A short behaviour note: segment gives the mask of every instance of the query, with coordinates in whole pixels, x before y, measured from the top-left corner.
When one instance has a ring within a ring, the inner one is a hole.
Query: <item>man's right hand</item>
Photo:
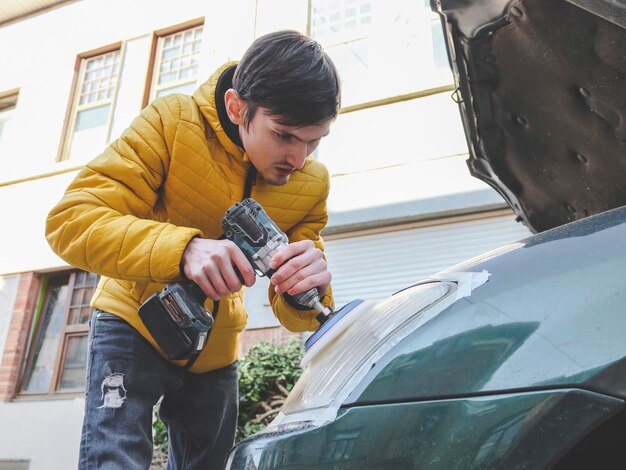
[[[241,250],[231,240],[213,240],[198,238],[193,238],[186,247],[182,257],[184,274],[189,279],[195,282],[210,299],[217,301],[231,293],[239,291],[242,287],[241,281],[235,270],[235,266],[241,274],[247,288],[255,283],[255,274],[251,265]]]

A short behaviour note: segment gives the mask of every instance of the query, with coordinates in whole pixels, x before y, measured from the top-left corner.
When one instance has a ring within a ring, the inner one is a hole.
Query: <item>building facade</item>
[[[85,0],[73,1],[28,0],[0,5],[0,200],[4,213],[0,244],[0,468],[63,469],[76,467],[81,421],[90,296],[98,276],[73,269],[51,252],[44,238],[45,216],[83,165],[111,143],[150,100],[168,93],[189,93],[225,61],[239,58],[254,38],[278,29],[297,29],[319,39],[338,66],[343,82],[343,109],[331,131],[314,156],[326,164],[331,174],[330,219],[324,234],[338,307],[355,298],[379,299],[455,263],[528,235],[493,189],[470,177],[466,168],[467,148],[457,107],[451,97],[455,88],[449,70],[439,21],[424,0],[162,0]],[[259,339],[282,341],[287,335],[270,312],[266,294],[267,282],[261,278],[245,296],[251,318],[241,345],[242,352]]]

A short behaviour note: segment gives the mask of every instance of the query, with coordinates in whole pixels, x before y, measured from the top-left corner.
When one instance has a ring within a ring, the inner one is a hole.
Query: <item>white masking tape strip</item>
[[[472,291],[486,282],[490,278],[490,273],[483,269],[481,272],[461,272],[439,273],[431,278],[442,281],[449,281],[456,282],[458,286],[455,301],[461,298],[470,296]]]

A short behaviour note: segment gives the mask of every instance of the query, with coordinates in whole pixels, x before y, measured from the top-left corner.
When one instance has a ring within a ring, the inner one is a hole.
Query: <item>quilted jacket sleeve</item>
[[[328,220],[326,200],[329,192],[329,177],[327,171],[325,171],[323,190],[317,203],[300,222],[287,233],[290,243],[306,239],[312,240],[317,248],[324,250],[324,244],[320,232],[325,227]],[[273,311],[283,326],[290,331],[294,332],[311,331],[317,329],[320,325],[316,319],[317,311],[313,310],[305,310],[296,308],[289,303],[284,296],[275,293],[274,286],[270,284],[269,296]],[[324,306],[334,307],[331,285],[328,290],[321,300]]]
[[[138,281],[172,282],[181,278],[179,263],[187,243],[196,235],[202,235],[199,230],[150,220],[159,196],[159,190],[168,171],[170,150],[176,134],[180,108],[179,101],[174,97],[167,97],[158,100],[143,110],[121,137],[106,148],[104,152],[85,167],[67,189],[62,199],[47,216],[46,237],[52,249],[62,258],[73,266],[113,278]]]

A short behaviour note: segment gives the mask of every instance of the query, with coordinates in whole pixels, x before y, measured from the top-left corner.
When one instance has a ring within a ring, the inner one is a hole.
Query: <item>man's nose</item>
[[[300,143],[294,146],[291,151],[289,156],[287,159],[288,163],[298,170],[301,169],[304,165],[305,160],[308,155],[308,145],[305,143]]]

